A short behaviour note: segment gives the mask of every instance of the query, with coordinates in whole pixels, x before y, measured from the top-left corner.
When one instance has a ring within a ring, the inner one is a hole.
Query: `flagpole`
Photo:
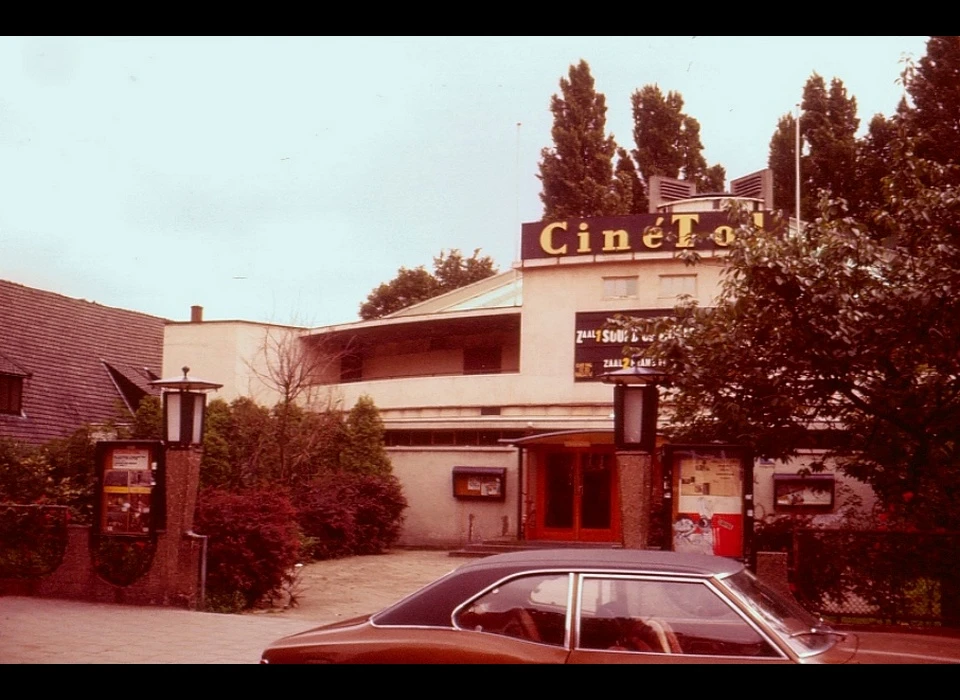
[[[800,212],[801,196],[800,165],[800,105],[798,102],[797,107],[797,113],[795,122],[796,126],[795,147],[795,195],[796,199],[795,208],[795,213],[797,224],[797,233],[799,234],[801,230],[801,216]]]

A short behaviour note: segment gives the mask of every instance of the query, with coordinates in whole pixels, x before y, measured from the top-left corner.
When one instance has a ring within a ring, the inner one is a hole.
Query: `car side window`
[[[457,614],[454,621],[457,626],[464,629],[524,639],[529,641],[561,646],[565,643],[568,578],[566,574],[558,575],[554,574],[518,577],[507,581],[476,599]]]
[[[776,656],[780,655],[730,604],[704,583],[693,581],[660,580],[620,577],[585,577],[581,589],[579,632],[579,647],[585,649],[608,650],[617,652],[736,656]]]

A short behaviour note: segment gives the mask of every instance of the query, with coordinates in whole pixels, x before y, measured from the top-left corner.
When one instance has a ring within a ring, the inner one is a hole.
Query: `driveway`
[[[283,604],[243,614],[223,614],[158,607],[114,605],[71,600],[0,595],[0,664],[258,664],[260,652],[270,641],[314,626],[379,610],[463,563],[463,559],[452,557],[445,551],[418,551],[398,550],[386,554],[312,563],[303,567],[297,584],[288,593]]]

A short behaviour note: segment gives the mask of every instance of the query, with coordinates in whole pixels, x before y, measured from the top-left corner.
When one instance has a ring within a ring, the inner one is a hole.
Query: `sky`
[[[890,116],[905,93],[899,81],[906,60],[924,56],[927,36],[399,37],[36,37],[0,36],[0,279],[176,321],[189,321],[191,305],[203,306],[205,320],[243,320],[313,327],[355,322],[369,292],[395,277],[400,267],[433,269],[433,257],[450,248],[491,257],[502,272],[518,260],[520,225],[541,220],[540,150],[552,147],[550,102],[573,65],[584,59],[607,106],[607,131],[621,147],[634,149],[630,96],[648,84],[682,95],[685,114],[699,121],[707,165],[723,165],[729,180],[766,168],[770,140],[781,117],[794,112],[811,75],[840,79],[857,104],[862,134],[875,113]]]

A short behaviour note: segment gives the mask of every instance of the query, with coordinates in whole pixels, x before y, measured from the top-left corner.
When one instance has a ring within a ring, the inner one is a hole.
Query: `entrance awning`
[[[571,447],[598,445],[612,445],[614,441],[614,430],[569,430],[538,434],[516,438],[499,440],[504,444],[520,447],[526,447],[538,445],[557,445]]]

